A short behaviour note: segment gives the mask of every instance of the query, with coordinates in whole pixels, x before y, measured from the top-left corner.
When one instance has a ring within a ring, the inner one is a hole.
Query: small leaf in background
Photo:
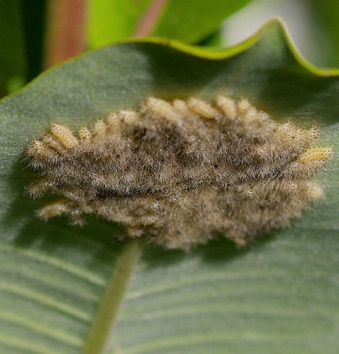
[[[152,23],[148,25],[149,29],[146,34],[177,39],[186,42],[195,43],[205,39],[217,31],[222,21],[244,6],[251,2],[251,0],[216,0],[212,1],[198,0],[97,0],[89,0],[89,16],[88,38],[89,46],[93,48],[132,36],[139,33],[137,33],[142,21],[148,20],[144,17],[152,5],[157,13],[155,17],[150,15],[150,20]]]
[[[90,48],[94,48],[100,46],[128,37],[132,36],[135,32],[140,21],[143,15],[152,2],[154,0],[88,0],[89,9],[88,10],[89,15],[88,24],[88,43]]]
[[[23,38],[21,20],[19,9],[19,2],[15,0],[13,1],[1,1],[0,4],[0,98],[9,92],[13,92],[22,86],[25,80],[24,78],[25,72],[25,55],[23,47]]]
[[[200,46],[214,48],[222,48],[223,46],[223,40],[222,29],[220,29],[218,30],[202,40],[196,44]]]
[[[64,218],[56,218],[46,223],[36,218],[35,213],[47,200],[31,200],[24,193],[33,177],[24,152],[31,139],[38,137],[54,122],[66,125],[73,129],[88,125],[118,109],[133,108],[147,96],[167,98],[194,96],[209,100],[220,92],[235,98],[246,97],[258,108],[267,111],[277,120],[290,119],[303,126],[319,125],[322,133],[318,143],[338,151],[339,72],[335,70],[319,70],[296,58],[296,54],[278,22],[270,22],[259,33],[237,47],[221,51],[204,50],[159,40],[128,42],[94,51],[66,63],[42,75],[24,89],[0,103],[0,142],[1,146],[0,173],[0,353],[94,354],[111,353],[137,354],[184,353],[279,353],[335,354],[339,345],[338,299],[339,283],[337,274],[339,245],[337,213],[338,207],[338,160],[336,152],[318,181],[325,187],[326,198],[305,213],[301,220],[293,220],[291,227],[277,231],[240,250],[222,238],[189,252],[167,251],[151,245],[121,244],[116,241],[120,231],[116,225],[89,217],[84,228],[69,226]]]
[[[164,10],[152,31],[152,35],[171,38],[190,43],[196,43],[206,38],[218,29],[222,21],[243,7],[251,2],[251,0],[215,0],[211,1],[201,0],[169,0]]]

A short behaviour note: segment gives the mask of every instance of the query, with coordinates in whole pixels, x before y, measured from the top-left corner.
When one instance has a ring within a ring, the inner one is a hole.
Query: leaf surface
[[[325,353],[334,354],[338,347],[338,228],[338,161],[336,153],[319,179],[326,191],[326,198],[305,213],[301,220],[294,220],[290,228],[277,231],[240,250],[225,240],[214,241],[187,254],[180,251],[168,251],[151,245],[121,244],[115,241],[120,231],[116,225],[89,217],[84,228],[69,226],[65,218],[55,218],[46,223],[36,218],[34,211],[46,203],[48,199],[32,200],[25,195],[25,188],[32,180],[33,174],[27,167],[24,151],[32,138],[39,137],[55,121],[75,129],[90,124],[117,109],[133,107],[149,95],[171,99],[191,95],[208,99],[221,92],[232,97],[246,97],[256,106],[267,111],[278,120],[289,118],[307,126],[317,123],[323,131],[318,144],[329,146],[338,151],[339,76],[336,70],[321,71],[302,61],[291,46],[278,22],[272,21],[248,41],[228,50],[209,51],[154,39],[122,43],[92,52],[70,61],[40,76],[24,89],[0,103],[1,146],[0,175],[0,352],[17,354],[28,353],[122,353],[126,354],[159,353]]]

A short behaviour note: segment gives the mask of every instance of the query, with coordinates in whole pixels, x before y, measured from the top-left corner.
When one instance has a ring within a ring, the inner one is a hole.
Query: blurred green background
[[[314,65],[324,67],[337,67],[339,63],[339,23],[337,19],[339,12],[339,2],[328,0],[253,0],[229,1],[179,0],[158,0],[160,11],[152,26],[145,30],[147,34],[172,38],[188,43],[206,46],[225,47],[238,43],[251,35],[269,18],[275,16],[281,17],[286,24],[293,41],[303,56]],[[69,11],[71,16],[78,12],[84,12],[85,23],[74,19],[72,27],[83,26],[78,30],[83,33],[83,50],[88,50],[135,35],[138,25],[152,1],[148,0],[81,0],[64,1],[42,0],[12,0],[0,2],[0,97],[15,91],[31,80],[50,65],[46,64],[49,53],[57,44],[49,43],[54,37],[49,35],[52,27],[60,29],[64,24],[60,22],[60,16],[56,15],[56,11]],[[48,10],[54,6],[60,6],[53,12]]]

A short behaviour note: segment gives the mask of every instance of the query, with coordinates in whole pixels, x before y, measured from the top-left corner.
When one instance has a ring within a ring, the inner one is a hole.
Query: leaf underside
[[[296,59],[279,23],[271,22],[257,35],[237,48],[221,52],[206,52],[205,56],[193,48],[178,49],[176,44],[162,44],[162,40],[131,42],[111,46],[89,53],[47,72],[17,94],[3,100],[0,106],[1,145],[0,178],[0,353],[79,353],[91,344],[90,328],[98,317],[98,309],[110,304],[104,295],[106,288],[112,287],[112,275],[129,246],[115,241],[121,230],[116,225],[89,217],[84,228],[69,226],[65,218],[57,218],[45,223],[35,217],[34,211],[44,205],[48,199],[32,200],[25,195],[25,188],[34,177],[23,154],[31,138],[38,137],[55,121],[74,129],[90,124],[120,108],[132,108],[148,95],[169,99],[194,95],[208,100],[220,92],[235,98],[246,97],[257,107],[266,111],[279,120],[290,119],[308,127],[315,123],[323,130],[318,143],[338,150],[339,79],[336,72],[309,70]],[[305,213],[302,219],[292,221],[291,227],[265,236],[248,247],[240,249],[223,239],[199,247],[187,254],[180,251],[169,251],[147,244],[139,260],[131,271],[129,285],[111,319],[112,333],[106,337],[108,352],[129,354],[154,353],[335,353],[338,346],[338,278],[336,274],[338,246],[337,197],[338,184],[337,177],[338,161],[335,155],[319,178],[327,197]],[[134,253],[128,264],[136,260]]]

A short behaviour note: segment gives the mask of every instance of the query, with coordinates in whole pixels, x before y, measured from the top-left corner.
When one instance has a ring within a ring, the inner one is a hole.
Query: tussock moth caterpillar
[[[29,188],[30,196],[37,197],[45,193],[57,194],[61,199],[46,206],[37,213],[45,220],[66,213],[76,224],[83,224],[83,214],[91,214],[125,225],[127,237],[136,238],[146,234],[155,242],[169,248],[189,249],[192,245],[203,243],[221,233],[241,246],[258,235],[271,229],[286,226],[290,217],[299,217],[312,201],[322,197],[322,189],[314,180],[314,176],[324,165],[331,153],[331,148],[311,147],[312,142],[318,137],[318,129],[314,127],[308,130],[298,128],[293,123],[280,124],[271,119],[267,113],[259,111],[245,99],[238,101],[219,95],[212,104],[196,98],[180,99],[169,102],[153,97],[147,98],[137,109],[114,112],[104,121],[98,120],[92,129],[83,126],[76,134],[65,126],[56,124],[41,139],[35,140],[29,145],[27,153],[34,169],[39,170],[41,176]]]

